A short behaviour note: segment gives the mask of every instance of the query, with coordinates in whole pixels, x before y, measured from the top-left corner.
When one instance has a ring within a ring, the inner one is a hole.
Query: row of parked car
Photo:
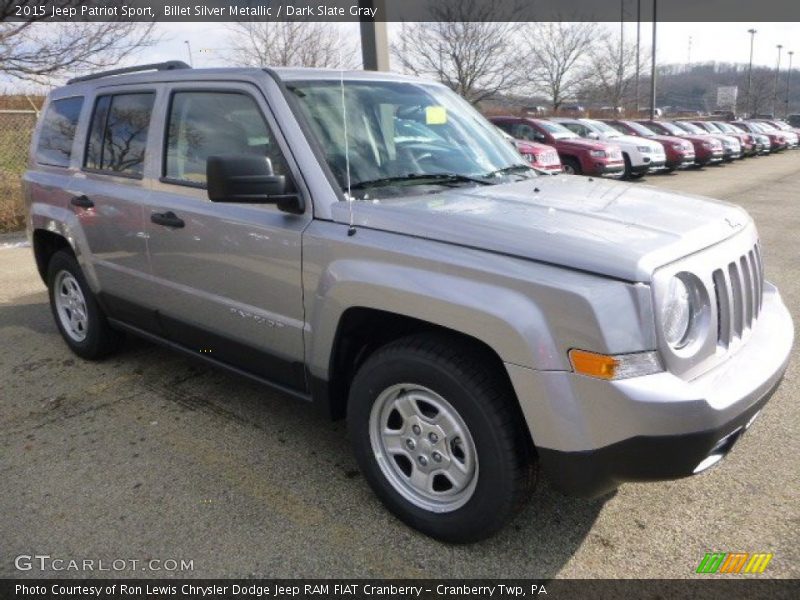
[[[600,176],[605,175],[635,180],[653,172],[670,172],[680,168],[697,167],[777,152],[798,146],[800,130],[783,121],[762,119],[731,121],[699,120],[645,120],[566,118],[561,117],[541,118],[498,116],[489,119],[513,140],[520,153],[535,167],[543,171]]]

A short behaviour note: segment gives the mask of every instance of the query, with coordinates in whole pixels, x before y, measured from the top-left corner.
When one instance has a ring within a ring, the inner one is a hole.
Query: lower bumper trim
[[[780,379],[772,388],[746,410],[724,425],[714,429],[678,435],[660,436],[641,436],[627,439],[599,449],[579,452],[568,452],[542,448],[536,448],[543,467],[554,487],[567,494],[584,497],[597,497],[616,489],[620,483],[638,481],[654,481],[676,479],[690,476],[705,469],[698,469],[704,461],[715,455],[725,456],[779,386]]]

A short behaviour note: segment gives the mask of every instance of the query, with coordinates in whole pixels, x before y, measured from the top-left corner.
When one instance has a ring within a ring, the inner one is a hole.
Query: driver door
[[[207,84],[201,90],[176,84],[170,88],[163,122],[161,173],[146,211],[149,256],[155,281],[159,316],[165,335],[173,342],[216,360],[295,391],[306,391],[303,361],[303,319],[301,235],[312,218],[310,205],[302,215],[284,213],[274,204],[241,204],[209,201],[206,189],[206,161],[209,156],[253,154],[270,158],[276,174],[285,175],[292,192],[300,179],[295,165],[289,163],[284,140],[274,133],[278,131],[261,91],[250,84]]]

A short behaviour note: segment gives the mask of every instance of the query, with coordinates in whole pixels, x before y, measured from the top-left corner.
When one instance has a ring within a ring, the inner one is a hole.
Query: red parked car
[[[722,143],[718,140],[705,135],[694,135],[687,132],[669,121],[643,120],[641,123],[659,134],[680,137],[687,140],[693,144],[695,152],[695,164],[702,166],[713,163],[720,163],[723,159],[723,148]]]
[[[758,122],[748,121],[733,121],[732,125],[744,131],[752,133],[759,133],[765,135],[769,138],[771,152],[776,152],[784,150],[788,147],[788,142],[786,137],[780,132],[773,128],[768,128]]]
[[[513,139],[514,143],[517,149],[524,158],[536,169],[550,173],[558,173],[562,172],[562,166],[558,152],[554,147],[544,144],[525,140]]]
[[[624,134],[647,138],[661,143],[665,150],[666,158],[665,169],[670,172],[678,168],[693,165],[695,161],[695,150],[693,144],[685,138],[668,135],[661,135],[639,122],[628,120],[601,119]]]
[[[521,117],[490,117],[490,121],[516,139],[543,143],[554,147],[557,151],[565,173],[591,175],[623,174],[624,162],[621,150],[617,145],[599,141],[584,139],[560,125],[551,121]]]
[[[691,121],[691,123],[711,134],[718,135],[724,135],[734,137],[739,140],[741,147],[741,154],[740,158],[754,154],[754,143],[750,135],[741,131],[733,133],[723,130],[713,122],[709,121],[697,121]]]
[[[539,170],[552,174],[561,173],[562,167],[557,151],[554,147],[532,141],[516,139],[503,129],[498,127],[498,131],[503,135],[532,166]]]

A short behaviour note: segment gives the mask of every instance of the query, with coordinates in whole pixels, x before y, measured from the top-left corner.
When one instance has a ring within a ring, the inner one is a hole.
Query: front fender
[[[564,369],[565,363],[550,332],[545,316],[537,305],[522,293],[489,283],[439,272],[375,261],[348,259],[331,262],[321,278],[314,295],[310,322],[311,332],[308,356],[309,367],[313,375],[326,378],[338,325],[344,312],[351,307],[369,308],[393,313],[429,322],[481,340],[493,349],[504,362],[522,365],[536,364],[541,369]],[[532,337],[537,341],[533,347],[529,342]]]

